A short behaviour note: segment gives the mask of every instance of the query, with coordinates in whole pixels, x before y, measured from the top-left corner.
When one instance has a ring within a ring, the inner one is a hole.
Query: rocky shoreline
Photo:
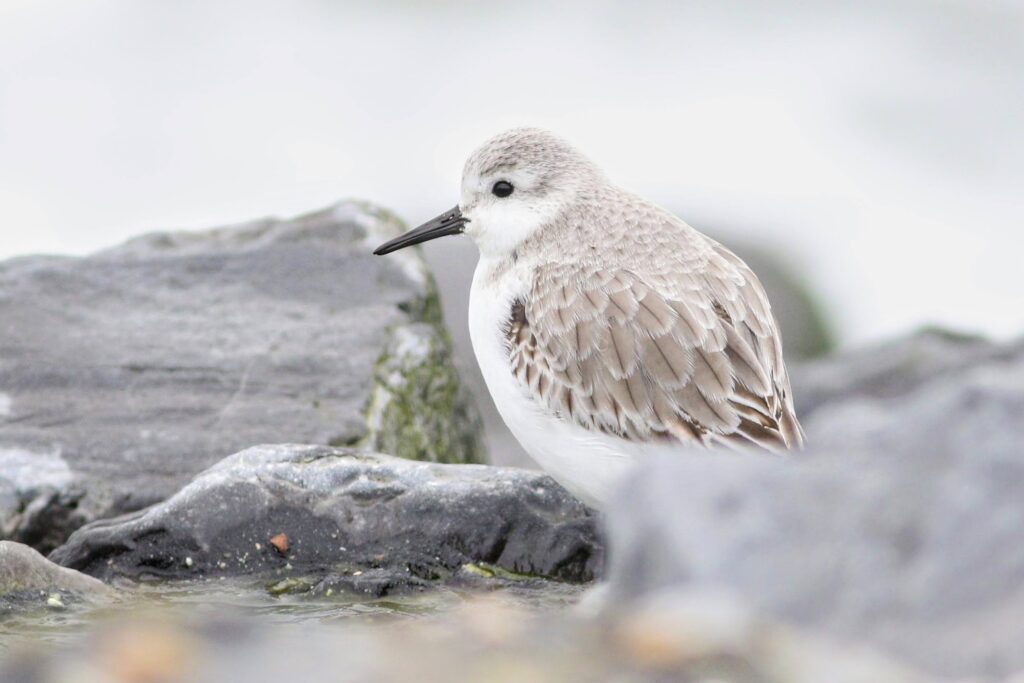
[[[229,645],[205,633],[219,628],[210,616],[175,617],[154,632],[186,653],[257,683],[303,673],[302,664],[277,670],[272,652],[293,645],[301,657],[349,663],[348,681],[404,680],[414,670],[426,680],[486,677],[515,661],[513,680],[541,680],[558,672],[605,680],[862,681],[1008,681],[1024,670],[1024,493],[1024,342],[1000,343],[934,330],[793,367],[793,386],[811,447],[788,459],[706,453],[650,462],[621,490],[604,517],[591,512],[541,472],[484,466],[478,417],[455,369],[430,277],[415,253],[394,261],[366,258],[370,244],[397,228],[386,212],[346,203],[293,221],[265,221],[198,234],[149,236],[88,259],[22,258],[0,267],[0,529],[0,622],[39,610],[89,611],[94,605],[130,604],[143,588],[242,581],[265,600],[298,600],[329,614],[354,600],[390,600],[452,591],[455,602],[474,603],[473,595],[542,595],[563,586],[600,583],[574,612],[526,613],[488,602],[394,626],[404,645],[402,662],[378,655],[394,640],[369,630],[325,624],[291,644],[294,632],[244,616],[227,618],[241,634]],[[0,662],[0,680],[56,680],[52,665],[91,671],[112,646],[102,634],[47,658]],[[334,680],[309,670],[304,681]],[[331,628],[346,628],[341,649]]]

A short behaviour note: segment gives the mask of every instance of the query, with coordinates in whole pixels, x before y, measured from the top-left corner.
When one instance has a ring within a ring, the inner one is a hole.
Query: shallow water
[[[55,596],[63,605],[47,604],[47,596],[32,598],[28,609],[7,609],[0,613],[0,653],[7,654],[28,648],[72,646],[99,628],[131,618],[155,618],[181,622],[230,622],[235,629],[239,624],[254,626],[302,625],[306,628],[322,625],[371,627],[441,616],[461,607],[485,599],[500,606],[537,613],[567,610],[577,602],[586,587],[538,580],[477,585],[440,585],[424,590],[411,590],[381,597],[373,597],[349,592],[316,593],[312,591],[279,593],[279,580],[260,581],[232,579],[207,579],[195,581],[120,585],[121,595],[112,600],[92,603],[69,595]]]

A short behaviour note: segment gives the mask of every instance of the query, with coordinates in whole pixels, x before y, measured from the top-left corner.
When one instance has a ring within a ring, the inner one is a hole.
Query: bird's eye
[[[507,197],[513,193],[514,187],[511,183],[502,180],[495,183],[492,188],[492,193],[499,198]]]

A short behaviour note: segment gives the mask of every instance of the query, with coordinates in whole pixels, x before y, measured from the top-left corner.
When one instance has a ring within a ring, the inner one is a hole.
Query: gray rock
[[[936,328],[927,328],[910,335],[869,347],[815,360],[790,365],[797,411],[803,419],[824,405],[851,399],[893,398],[906,395],[934,379],[957,376],[982,363],[1014,358],[1024,354],[1024,340],[1012,344],[998,345],[979,337]]]
[[[814,450],[791,460],[714,455],[660,462],[640,474],[622,493],[610,511],[611,601],[622,603],[670,586],[727,586],[770,614],[839,636],[872,643],[938,674],[950,676],[1002,676],[1024,668],[1024,589],[1024,450],[1024,358],[1011,346],[960,351],[962,364],[927,362],[942,371],[910,373],[901,387],[864,379],[861,392],[821,407],[808,423]]]
[[[219,462],[162,504],[123,517],[98,521],[79,529],[50,558],[96,577],[145,577],[178,578],[250,575],[314,576],[320,573],[356,577],[376,569],[366,580],[393,586],[446,577],[466,565],[485,563],[507,572],[577,582],[591,580],[601,566],[602,552],[589,511],[546,476],[533,472],[474,465],[443,465],[318,446],[263,446],[244,451]],[[283,548],[279,533],[288,539]]]
[[[14,448],[0,448],[0,538],[13,538],[37,548],[51,549],[63,541],[70,529],[76,528],[84,522],[84,517],[77,508],[84,492],[75,481],[67,462],[55,454],[41,454]]]
[[[4,535],[49,550],[85,521],[140,508],[166,498],[202,470],[226,456],[255,443],[295,442],[387,448],[408,457],[446,462],[477,462],[483,459],[477,414],[455,371],[433,280],[415,249],[384,259],[371,256],[370,248],[404,228],[388,213],[362,204],[348,203],[289,221],[267,220],[212,231],[153,234],[87,258],[27,257],[0,263],[0,529]]]
[[[6,597],[12,594],[39,593],[47,597],[64,592],[70,592],[83,597],[112,597],[117,593],[97,579],[58,565],[50,561],[35,550],[25,545],[9,541],[0,541],[0,598]]]
[[[971,458],[990,460],[996,458],[1012,461],[1024,458],[1020,445],[1024,443],[1024,350],[1005,347],[982,358],[972,357],[961,367],[950,368],[894,396],[872,397],[854,393],[844,398],[837,397],[814,411],[804,423],[816,451],[846,459],[865,454],[887,454],[894,468],[923,468]]]

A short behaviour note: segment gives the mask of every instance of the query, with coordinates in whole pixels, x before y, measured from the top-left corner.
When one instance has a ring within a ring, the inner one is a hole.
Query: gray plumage
[[[664,210],[611,184],[593,164],[557,137],[536,129],[519,129],[490,140],[467,162],[466,177],[492,177],[506,169],[529,169],[534,181],[524,190],[553,207],[542,226],[520,242],[492,277],[511,269],[527,273],[527,294],[510,303],[505,328],[509,369],[531,396],[557,418],[634,442],[675,442],[704,445],[754,445],[775,451],[802,446],[803,435],[796,418],[779,334],[766,294],[753,272],[736,255]]]

